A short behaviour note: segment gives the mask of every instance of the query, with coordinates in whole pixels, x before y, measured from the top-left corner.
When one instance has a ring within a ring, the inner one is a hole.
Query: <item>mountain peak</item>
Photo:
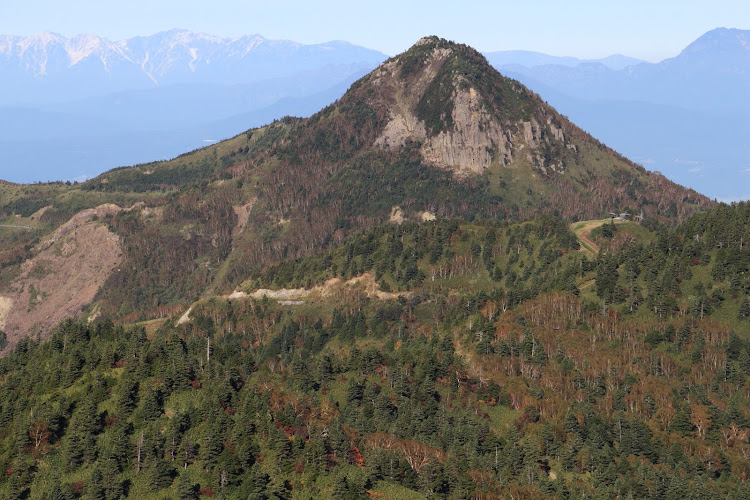
[[[470,46],[442,38],[435,35],[430,35],[421,38],[414,43],[409,49],[395,57],[398,58],[402,58],[432,50],[440,49],[450,51],[463,51],[481,56],[479,52]]]
[[[419,39],[412,47],[412,48],[420,46],[431,45],[437,45],[443,42],[447,42],[447,40],[441,38],[435,35],[429,35]]]
[[[43,43],[45,44],[62,40],[65,38],[60,34],[48,31],[43,31],[38,33],[31,35],[25,38],[31,41]]]
[[[21,48],[22,52],[32,47],[38,49],[43,49],[52,44],[65,44],[66,38],[59,34],[47,31],[43,31],[35,34],[24,37],[20,37],[18,40],[18,44]]]
[[[390,59],[408,65],[414,62],[424,63],[428,55],[436,51],[441,51],[438,57],[442,58],[451,55],[469,62],[474,65],[478,65],[482,66],[482,71],[492,69],[490,65],[482,54],[472,47],[433,35],[420,38],[408,50]]]
[[[432,36],[422,38],[408,50],[389,59],[353,85],[339,101],[309,119],[297,138],[289,140],[311,150],[321,146],[310,138],[329,138],[339,149],[325,147],[337,153],[324,156],[336,164],[363,154],[398,162],[404,159],[441,170],[449,177],[468,182],[496,179],[496,191],[520,206],[532,207],[536,203],[554,204],[560,213],[580,217],[583,212],[593,215],[615,197],[629,196],[634,205],[641,206],[647,199],[659,206],[670,196],[658,191],[679,191],[660,176],[647,174],[644,169],[628,161],[580,129],[519,82],[504,76],[491,66],[483,55],[469,46]],[[649,187],[635,197],[607,184],[616,170],[617,185],[625,187],[630,182]],[[595,197],[590,194],[592,181],[602,188]],[[574,198],[575,212],[566,208]]]
[[[698,54],[718,51],[719,53],[733,52],[744,52],[750,54],[750,30],[743,30],[732,28],[722,28],[714,29],[705,33],[685,48],[680,55],[685,55]]]
[[[528,139],[534,141],[533,135],[541,130],[533,116],[542,108],[540,99],[518,82],[504,77],[491,66],[483,55],[471,47],[434,36],[422,38],[408,50],[390,59],[356,85],[354,94],[344,97],[349,101],[357,95],[368,96],[368,105],[384,114],[385,125],[374,146],[387,150],[396,150],[413,141],[421,142],[423,157],[430,163],[464,174],[484,172],[493,162],[505,165],[512,160],[511,135],[521,140],[522,130],[529,130]]]

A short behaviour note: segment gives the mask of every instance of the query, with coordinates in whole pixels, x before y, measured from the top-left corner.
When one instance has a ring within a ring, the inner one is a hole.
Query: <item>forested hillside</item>
[[[574,125],[522,85],[496,72],[479,53],[467,46],[428,36],[353,84],[344,97],[307,119],[287,118],[171,160],[113,170],[82,184],[0,185],[0,323],[11,345],[26,335],[45,334],[64,317],[153,318],[175,308],[186,307],[197,298],[230,293],[253,274],[286,259],[304,258],[341,243],[348,236],[390,220],[411,222],[441,218],[523,220],[542,215],[582,220],[600,217],[611,211],[642,213],[649,219],[673,225],[713,202],[627,160]],[[85,278],[71,279],[78,269],[85,269]]]
[[[750,374],[749,233],[750,204],[737,204],[697,214],[675,227],[652,221],[603,224],[589,236],[602,249],[595,257],[582,250],[566,221],[549,216],[518,223],[453,219],[380,225],[343,239],[327,252],[283,262],[251,274],[232,295],[201,298],[190,306],[163,312],[164,318],[118,325],[103,316],[89,323],[69,320],[50,330],[48,340],[23,339],[0,363],[1,466],[0,490],[4,498],[367,498],[747,498],[750,450]]]

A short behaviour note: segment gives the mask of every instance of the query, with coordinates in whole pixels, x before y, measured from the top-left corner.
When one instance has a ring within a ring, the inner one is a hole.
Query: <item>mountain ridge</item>
[[[0,35],[0,66],[7,76],[5,86],[17,105],[22,99],[43,102],[84,97],[83,89],[76,89],[72,82],[88,79],[89,95],[101,95],[115,91],[193,82],[198,83],[248,83],[263,78],[271,78],[291,74],[284,62],[298,72],[329,64],[362,63],[377,64],[386,57],[382,53],[346,42],[336,41],[308,45],[286,40],[272,40],[256,35],[226,38],[185,30],[173,30],[148,36],[141,36],[114,42],[94,34],[78,35],[70,38],[47,32],[27,37]]]
[[[703,52],[711,48],[718,48],[725,51],[730,50],[742,53],[750,54],[750,30],[745,30],[734,28],[719,27],[709,31],[702,35],[681,51],[680,55]]]
[[[743,109],[747,107],[747,100],[742,98],[750,87],[750,46],[747,42],[750,37],[750,30],[718,28],[701,36],[675,56],[656,63],[643,62],[617,71],[602,65],[585,64],[574,67],[559,65],[538,66],[534,68],[518,67],[516,71],[573,97],[599,99],[637,100],[700,109],[728,110],[738,106]]]
[[[429,36],[354,83],[340,99],[307,119],[287,118],[168,161],[112,170],[77,186],[51,185],[30,193],[8,190],[10,198],[1,208],[7,219],[54,229],[84,209],[103,211],[104,215],[90,224],[105,224],[122,253],[122,264],[98,277],[103,283],[92,305],[111,318],[184,302],[195,297],[229,293],[256,271],[287,258],[299,258],[338,243],[351,234],[391,220],[418,221],[432,218],[523,219],[545,214],[576,220],[600,217],[610,211],[642,211],[649,220],[676,221],[711,203],[708,199],[628,161],[574,125],[520,83],[499,74],[474,48]],[[5,332],[13,342],[23,328],[35,328],[36,312],[18,307],[25,297],[44,297],[43,288],[55,280],[38,278],[56,270],[28,271],[46,261],[25,236],[8,243],[6,281],[19,261],[27,272],[4,291],[17,303],[7,322],[18,326]],[[114,202],[120,210],[106,208]]]
[[[602,64],[614,70],[620,70],[630,66],[646,62],[642,60],[620,54],[614,54],[601,58],[591,59],[587,59],[570,56],[554,56],[539,52],[522,50],[509,50],[505,51],[494,51],[482,52],[494,67],[517,64],[526,67],[531,67],[549,65],[558,65],[571,67],[575,67],[584,64]]]
[[[749,30],[718,28],[700,36],[674,57],[655,63],[643,63],[617,71],[598,65],[583,64],[575,67],[549,65],[530,68],[519,65],[498,67],[504,72],[510,74],[540,94],[560,111],[624,154],[666,174],[669,178],[685,185],[701,187],[705,194],[721,199],[747,199],[750,193],[747,189],[747,144],[741,139],[750,126],[747,114],[750,90],[750,50],[747,41],[750,37]],[[631,113],[637,109],[641,114]]]
[[[605,64],[588,62],[574,66],[556,65],[512,67],[486,54],[493,64],[523,82],[599,138],[606,138],[610,146],[685,185],[699,186],[712,197],[723,199],[740,199],[748,197],[740,187],[746,184],[744,142],[734,139],[749,126],[741,108],[750,85],[742,86],[742,73],[722,77],[725,68],[741,70],[749,65],[735,61],[733,56],[719,64],[706,53],[709,67],[697,60],[659,64],[643,63],[636,80],[648,80],[640,89],[628,82],[627,72],[612,71]],[[22,177],[0,172],[0,176],[19,182],[55,179],[86,179],[112,167],[144,161],[150,157],[169,158],[183,150],[201,146],[203,139],[219,139],[241,132],[243,127],[227,130],[219,126],[213,134],[207,125],[236,114],[236,118],[260,106],[233,94],[233,89],[210,88],[200,83],[190,92],[167,82],[157,86],[142,74],[137,79],[144,90],[111,93],[113,83],[107,79],[86,78],[106,96],[74,101],[82,107],[77,111],[73,102],[37,106],[42,112],[55,111],[84,115],[83,130],[102,130],[101,124],[111,118],[116,121],[107,148],[96,145],[91,137],[72,137],[70,144],[37,136],[33,132],[35,125],[46,131],[55,125],[33,110],[21,119],[30,126],[11,131],[9,136],[19,139],[11,142],[3,135],[3,164],[15,166],[15,172],[29,172]],[[647,121],[654,126],[647,133],[639,120],[613,106],[602,105],[598,114],[595,99],[649,101],[658,105],[646,110]],[[41,99],[56,93],[49,84],[39,89],[39,81],[18,82],[13,72],[4,71],[6,87],[15,85],[16,90],[9,88],[0,96],[0,100],[30,92]],[[163,134],[161,129],[171,125],[173,130],[199,121],[206,134],[191,141],[180,140],[174,133]],[[743,30],[716,29],[695,40],[691,46],[711,44],[700,40],[715,39],[730,44]],[[260,93],[267,99],[278,97],[270,79],[257,82]],[[188,66],[193,57],[186,49],[177,48],[186,77],[196,76]],[[699,124],[683,133],[671,124],[683,122],[682,116],[699,107],[687,121]],[[69,75],[59,91],[79,93],[86,85],[72,83],[74,75]],[[161,148],[141,132],[149,127],[164,140],[165,147]],[[167,92],[171,99],[156,114],[152,101]],[[324,66],[307,73],[322,84],[328,73]],[[162,38],[196,36],[181,30],[163,33]],[[287,113],[308,115],[310,106],[289,107]],[[582,106],[557,97],[556,92],[587,101]],[[661,116],[662,105],[688,109]],[[289,97],[310,95],[301,85],[296,85]],[[67,119],[56,122],[64,129],[56,135],[70,136]],[[706,111],[717,108],[708,119],[716,124],[700,126]],[[116,129],[118,136],[128,138],[124,148],[114,144]],[[131,153],[135,147],[148,149],[148,156]],[[195,72],[204,74],[211,66],[198,65]],[[616,122],[623,132],[612,134],[612,122]],[[365,62],[357,66],[365,71],[376,65]],[[279,77],[291,80],[305,78],[301,74]],[[84,61],[79,76],[87,74],[82,70],[94,65]],[[128,106],[119,105],[121,98],[130,99]],[[732,179],[724,185],[714,180],[720,178]],[[347,66],[333,69],[343,76]],[[221,88],[235,76],[215,85]],[[31,173],[36,167],[41,171],[35,178]],[[716,143],[716,148],[695,145]],[[130,111],[118,115],[123,107]],[[387,58],[382,53],[378,62]],[[78,45],[85,46],[86,37]],[[199,35],[211,39],[220,37]]]

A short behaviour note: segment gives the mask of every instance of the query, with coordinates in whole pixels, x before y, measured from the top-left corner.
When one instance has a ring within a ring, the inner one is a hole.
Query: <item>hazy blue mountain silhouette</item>
[[[750,117],[750,31],[734,29],[718,28],[701,36],[675,57],[656,63],[640,63],[617,70],[600,63],[522,65],[517,62],[496,66],[500,71],[521,81],[589,132],[623,154],[651,169],[658,170],[677,182],[696,189],[710,196],[725,199],[750,198]]]

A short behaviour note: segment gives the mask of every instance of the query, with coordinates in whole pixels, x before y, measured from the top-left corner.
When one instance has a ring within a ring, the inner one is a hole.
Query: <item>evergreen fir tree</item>
[[[192,481],[189,472],[183,471],[178,477],[176,486],[178,499],[181,500],[198,500],[199,496],[198,493],[198,489]]]
[[[670,432],[675,432],[686,436],[692,433],[695,428],[690,419],[689,408],[684,407],[679,409],[670,423],[669,428]]]
[[[96,500],[106,500],[105,489],[103,483],[103,477],[100,469],[97,464],[96,464],[90,475],[89,480],[86,484],[86,495],[87,499]]]
[[[11,474],[8,480],[7,491],[7,496],[8,500],[21,500],[25,498],[25,489],[21,485],[19,478],[16,474]]]

